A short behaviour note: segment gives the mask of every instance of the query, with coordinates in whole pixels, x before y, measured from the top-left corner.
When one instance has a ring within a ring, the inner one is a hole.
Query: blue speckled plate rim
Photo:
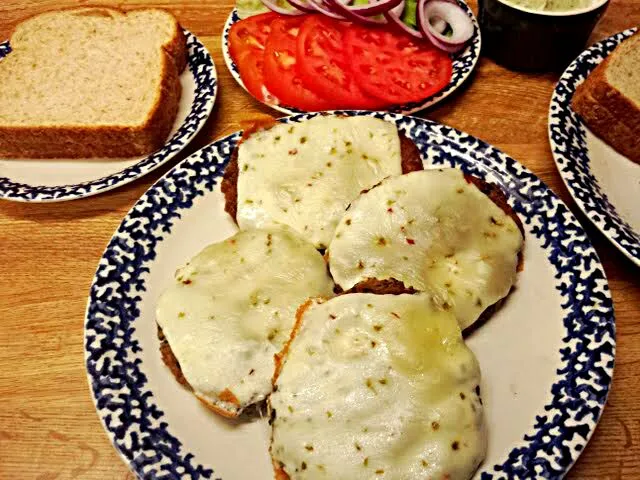
[[[565,185],[576,203],[585,215],[620,251],[640,267],[640,232],[635,231],[618,213],[614,205],[610,203],[606,194],[594,176],[590,173],[588,150],[586,142],[586,130],[581,120],[571,109],[571,101],[576,88],[600,62],[604,60],[622,40],[636,32],[638,28],[632,28],[613,35],[602,41],[598,42],[580,54],[564,72],[554,90],[549,109],[549,122],[548,135],[556,166]],[[571,145],[570,153],[563,151],[562,145]],[[582,198],[588,199],[593,204],[589,205]]]
[[[530,171],[505,154],[478,139],[449,127],[427,120],[382,112],[339,111],[347,115],[368,115],[396,122],[402,131],[415,140],[423,155],[432,146],[441,157],[434,165],[449,163],[477,176],[499,182],[509,195],[509,202],[523,219],[529,233],[541,241],[551,267],[555,270],[556,288],[561,296],[566,332],[560,352],[558,376],[551,389],[552,401],[536,414],[528,430],[500,464],[482,466],[480,480],[546,478],[562,478],[575,462],[594,432],[606,402],[613,373],[615,353],[615,318],[606,276],[597,254],[580,224],[562,201]],[[199,464],[191,453],[184,452],[181,441],[172,435],[152,392],[145,389],[147,380],[141,368],[141,348],[134,336],[140,296],[146,289],[144,276],[150,271],[147,264],[155,259],[155,246],[171,233],[174,220],[179,220],[181,210],[192,208],[195,198],[213,191],[240,136],[238,132],[218,140],[182,161],[152,186],[132,208],[112,238],[96,271],[87,306],[85,330],[85,355],[88,379],[97,412],[110,439],[122,457],[140,478],[176,478],[186,475],[196,479],[214,478],[214,469]],[[285,122],[296,122],[318,115],[311,113],[280,119]],[[134,425],[140,429],[128,449],[126,434]],[[158,206],[159,218],[145,213],[146,204]],[[121,410],[117,418],[127,420],[121,425],[112,427],[113,415]],[[152,245],[146,251],[142,241],[146,235]],[[148,410],[137,419],[133,409]],[[118,266],[131,277],[126,283]],[[416,139],[415,135],[426,135],[428,141]]]
[[[6,177],[0,177],[0,199],[24,202],[53,202],[66,201],[88,197],[111,190],[129,183],[156,169],[173,158],[188,145],[205,124],[211,112],[216,100],[218,88],[217,74],[213,60],[205,46],[189,30],[183,29],[187,40],[188,54],[188,66],[195,79],[195,94],[190,111],[180,127],[161,149],[120,171],[94,180],[73,184],[54,186],[41,186],[15,182]],[[9,41],[0,42],[0,60],[11,52]]]
[[[474,25],[474,33],[468,47],[454,56],[452,77],[448,85],[441,91],[421,101],[395,106],[386,110],[392,113],[408,115],[420,111],[436,104],[450,95],[463,84],[473,71],[480,57],[481,47],[481,35],[479,26],[476,18],[469,6],[463,0],[456,0],[472,20]],[[222,36],[222,50],[225,63],[232,76],[236,81],[251,97],[269,107],[286,114],[291,115],[305,112],[296,108],[269,104],[256,99],[247,90],[235,64],[230,55],[228,38],[230,29],[233,24],[240,20],[235,8],[229,15],[225,23]]]

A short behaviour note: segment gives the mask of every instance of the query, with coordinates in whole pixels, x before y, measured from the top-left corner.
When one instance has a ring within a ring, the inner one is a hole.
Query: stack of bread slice
[[[617,151],[636,163],[640,163],[640,31],[621,43],[609,57],[594,69],[587,79],[577,88],[572,101],[572,107],[582,118],[591,131],[601,138]]]

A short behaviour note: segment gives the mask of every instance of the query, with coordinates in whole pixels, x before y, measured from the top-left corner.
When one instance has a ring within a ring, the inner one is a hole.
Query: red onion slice
[[[352,7],[343,4],[338,0],[325,0],[330,6],[331,10],[341,15],[344,19],[353,21],[364,25],[377,26],[385,25],[388,22],[384,19],[378,19],[370,18],[366,16],[356,13],[351,10]]]
[[[286,1],[299,11],[306,13],[317,13],[317,11],[314,7],[310,5],[308,0],[288,0]]]
[[[389,24],[389,18],[387,18],[387,14],[394,13],[399,17],[403,12],[405,4],[405,0],[391,0],[388,4],[394,5],[387,11],[382,13],[383,18],[372,18],[368,15],[364,15],[355,12],[353,7],[344,4],[339,0],[326,0],[331,4],[332,9],[343,15],[347,19],[365,25],[374,26],[380,26]]]
[[[436,47],[441,49],[450,53],[454,53],[462,49],[467,41],[471,38],[474,32],[474,27],[473,23],[464,10],[458,5],[447,1],[437,0],[419,0],[417,7],[417,22],[420,30]],[[432,25],[430,20],[435,18],[444,21],[449,25],[452,31],[452,36],[447,36],[438,31],[442,26],[441,21],[437,27]]]
[[[318,12],[323,14],[331,18],[339,20],[345,20],[345,18],[337,13],[333,11],[329,5],[329,0],[308,0],[310,5]]]
[[[448,25],[446,21],[441,18],[437,17],[434,17],[433,21],[429,21],[431,25],[435,30],[438,33],[443,34],[446,29]]]
[[[403,0],[397,7],[383,14],[391,26],[417,40],[424,40],[424,35],[418,30],[413,28],[402,21],[401,17],[404,11],[405,5],[405,1]]]
[[[348,6],[343,4],[337,0],[332,0],[332,3],[336,3],[339,5],[335,8],[342,13],[348,10],[349,12],[366,17],[383,14],[398,6],[399,4],[404,2],[404,0],[373,0],[366,4],[356,5],[350,5]]]
[[[276,13],[283,14],[281,15],[295,16],[303,14],[304,12],[295,8],[289,9],[279,6],[276,2],[276,0],[261,0],[262,3],[270,10]]]

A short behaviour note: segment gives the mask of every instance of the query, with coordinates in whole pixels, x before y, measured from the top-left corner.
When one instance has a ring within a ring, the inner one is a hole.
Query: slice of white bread
[[[12,52],[0,64],[0,158],[48,158],[125,157],[149,154],[163,145],[174,123],[181,93],[179,74],[186,66],[186,41],[181,28],[173,16],[162,10],[152,9],[138,10],[127,13],[107,8],[77,8],[49,12],[31,18],[18,25],[11,37]]]
[[[580,115],[591,130],[616,150],[633,161],[640,163],[640,149],[637,142],[640,137],[640,34],[636,33],[618,46],[589,76],[577,89],[572,100],[572,107]]]

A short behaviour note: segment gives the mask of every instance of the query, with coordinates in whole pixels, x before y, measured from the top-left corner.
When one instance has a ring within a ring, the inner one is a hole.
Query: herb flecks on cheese
[[[238,179],[238,200],[237,221],[241,228],[258,228],[279,223],[289,225],[320,249],[325,248],[333,236],[335,228],[348,205],[363,190],[370,188],[386,177],[402,173],[399,135],[395,125],[373,117],[352,117],[320,116],[299,124],[278,124],[268,130],[255,133],[238,147],[238,162],[241,167]]]

